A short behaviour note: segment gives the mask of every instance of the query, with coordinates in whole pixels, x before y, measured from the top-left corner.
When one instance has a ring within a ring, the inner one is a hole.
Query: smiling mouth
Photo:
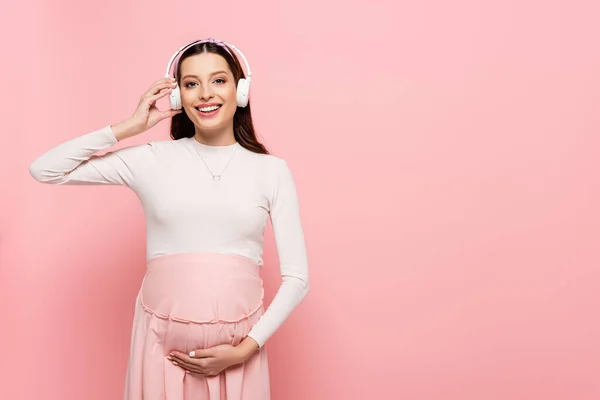
[[[196,110],[202,113],[209,114],[219,109],[223,105],[214,105],[216,106],[200,107],[195,107]]]

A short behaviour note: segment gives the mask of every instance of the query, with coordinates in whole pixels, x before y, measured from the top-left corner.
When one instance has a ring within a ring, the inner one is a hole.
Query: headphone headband
[[[195,41],[181,47],[174,53],[169,61],[165,74],[165,78],[170,77],[172,65],[174,61],[178,54],[182,53],[190,47],[197,44],[208,43],[213,43],[225,48],[228,53],[233,57],[233,54],[229,48],[230,47],[234,49],[240,55],[243,60],[246,67],[248,81],[251,77],[251,72],[249,64],[246,58],[242,52],[237,48],[233,45],[210,38],[206,39]]]

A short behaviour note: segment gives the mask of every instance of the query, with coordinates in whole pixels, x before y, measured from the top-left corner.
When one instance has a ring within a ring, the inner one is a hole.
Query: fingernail
[[[195,351],[191,351],[189,354],[190,357],[194,357],[195,355]]]
[[[179,365],[174,361],[171,362],[175,365]]]

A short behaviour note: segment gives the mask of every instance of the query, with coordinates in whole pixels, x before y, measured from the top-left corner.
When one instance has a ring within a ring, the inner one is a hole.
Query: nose
[[[214,96],[213,95],[212,87],[210,85],[202,85],[200,91],[200,98],[203,99],[209,99]]]

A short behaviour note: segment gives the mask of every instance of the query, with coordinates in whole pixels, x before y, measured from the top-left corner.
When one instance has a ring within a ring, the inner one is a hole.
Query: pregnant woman
[[[180,48],[169,61],[164,79],[157,80],[142,97],[132,116],[120,122],[71,139],[45,152],[30,165],[30,172],[37,181],[57,185],[122,185],[132,189],[139,199],[145,212],[147,235],[147,269],[136,300],[124,399],[129,400],[190,399],[266,400],[270,398],[269,372],[265,344],[308,293],[307,257],[294,180],[286,161],[270,154],[256,138],[249,104],[250,68],[246,58],[235,46],[211,39],[193,42]],[[267,310],[262,302],[264,293],[260,274],[265,228],[269,218],[272,225],[279,257],[282,283]],[[110,151],[109,146],[148,130],[164,119],[171,119],[171,140],[154,141]],[[158,99],[169,96],[170,110],[161,111],[155,106]],[[241,55],[246,67],[246,75],[234,51]],[[104,155],[94,154],[109,148]]]

